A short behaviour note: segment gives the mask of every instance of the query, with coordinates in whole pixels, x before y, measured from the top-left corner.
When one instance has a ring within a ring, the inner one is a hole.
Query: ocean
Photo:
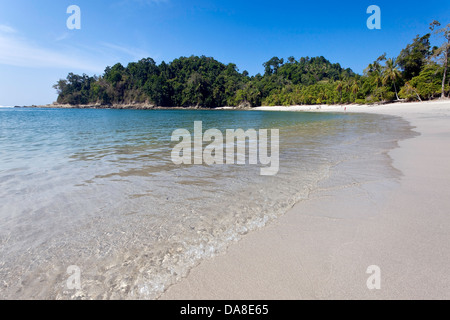
[[[285,213],[296,203],[304,200],[346,162],[358,160],[362,169],[376,163],[377,175],[399,180],[400,173],[393,169],[387,152],[397,146],[398,140],[412,136],[410,125],[400,118],[370,114],[212,110],[132,110],[1,108],[0,113],[0,256],[0,299],[20,298],[61,299],[156,299],[171,285],[180,280],[201,261],[226,252],[227,247],[249,232],[263,227]],[[279,172],[272,176],[260,176],[261,165],[248,164],[175,165],[170,156],[176,142],[170,140],[175,129],[186,129],[193,133],[195,121],[202,121],[204,131],[214,128],[224,132],[228,129],[279,129]],[[72,267],[79,271],[80,286],[74,289],[68,283]]]

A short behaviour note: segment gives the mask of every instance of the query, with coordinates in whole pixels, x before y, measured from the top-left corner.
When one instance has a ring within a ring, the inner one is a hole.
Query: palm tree
[[[352,83],[351,90],[353,94],[357,94],[360,88],[359,87],[358,81],[355,78]]]
[[[393,58],[389,58],[386,62],[384,69],[383,76],[382,81],[383,79],[383,84],[385,85],[389,82],[393,82],[396,96],[397,100],[399,100],[398,94],[397,92],[396,83],[401,77],[401,73],[398,68],[396,62]]]
[[[383,81],[382,80],[382,72],[378,70],[377,70],[372,73],[374,80],[374,82],[376,86],[376,88],[379,88]]]
[[[380,63],[379,63],[381,56],[378,60],[371,63],[368,66],[364,71],[365,74],[369,77],[373,79],[374,86],[375,84],[377,88],[382,84],[382,67]]]
[[[343,88],[342,81],[339,81],[338,80],[336,89],[339,93],[339,102],[341,102],[342,98],[342,92]]]
[[[357,99],[357,94],[360,88],[358,84],[358,82],[355,78],[352,83],[351,90],[352,93],[355,100]]]

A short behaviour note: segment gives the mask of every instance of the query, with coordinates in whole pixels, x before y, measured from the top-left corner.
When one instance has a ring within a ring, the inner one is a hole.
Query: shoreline
[[[43,105],[21,106],[15,106],[12,108],[36,108],[59,109],[89,109],[112,110],[216,110],[212,108],[192,107],[163,107],[144,104],[134,104],[128,105],[130,104],[116,105],[68,105],[51,104],[47,105]]]
[[[225,254],[203,261],[183,280],[167,289],[160,299],[264,299],[450,299],[450,276],[447,269],[450,262],[450,200],[448,196],[450,189],[450,166],[446,165],[450,156],[450,100],[416,103],[400,103],[376,106],[324,106],[314,109],[310,106],[282,107],[259,107],[252,110],[335,112],[356,112],[386,114],[401,117],[410,123],[420,135],[414,138],[400,141],[398,148],[389,151],[393,167],[403,173],[398,186],[389,190],[389,194],[384,197],[380,196],[384,184],[350,187],[326,195],[328,201],[323,201],[323,194],[298,203],[284,215],[269,225],[246,236],[238,242],[230,245]],[[368,290],[366,283],[368,278],[367,267],[377,265],[381,270],[381,290]],[[355,199],[354,194],[360,189],[367,193],[371,201]],[[359,213],[374,209],[370,217],[361,217]]]
[[[373,105],[360,105],[356,104],[346,105],[305,105],[283,106],[264,106],[252,108],[252,110],[261,111],[276,111],[299,112],[339,112],[370,113],[385,114],[397,116],[402,116],[405,114],[413,112],[419,112],[422,106],[433,105],[450,105],[450,99],[446,98],[447,99],[439,99],[421,102],[397,102]]]
[[[362,105],[358,104],[328,105],[302,105],[280,106],[239,107],[232,107],[228,106],[211,108],[195,106],[183,107],[179,106],[165,107],[143,103],[108,105],[93,104],[83,105],[77,105],[59,104],[55,103],[44,105],[18,106],[19,105],[8,107],[11,108],[38,108],[61,109],[106,109],[129,110],[229,110],[262,111],[302,111],[306,112],[310,111],[315,112],[343,112],[353,110],[372,108],[378,108],[388,106],[395,106],[421,104],[446,103],[450,102],[450,98],[442,99],[437,99],[420,102],[411,102],[401,101],[373,104],[366,104]]]

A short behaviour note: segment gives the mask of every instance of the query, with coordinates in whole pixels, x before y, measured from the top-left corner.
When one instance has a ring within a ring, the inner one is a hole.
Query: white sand
[[[355,198],[356,190],[352,187],[335,191],[325,199],[320,194],[312,195],[310,200],[299,203],[285,215],[261,230],[251,233],[230,247],[226,254],[204,261],[179,283],[169,288],[161,299],[450,299],[450,100],[435,102],[398,104],[371,107],[365,106],[347,106],[347,112],[381,113],[400,116],[409,121],[421,135],[415,138],[400,142],[400,147],[390,152],[394,167],[401,171],[403,176],[396,187],[389,186],[383,182],[358,187],[370,195],[371,202]],[[365,272],[370,264],[381,267],[381,290],[368,290],[366,283],[369,275]],[[319,111],[314,107],[262,107],[258,110]],[[344,112],[345,106],[321,106],[320,111]],[[370,215],[360,213],[373,210]],[[382,195],[385,186],[387,195]]]

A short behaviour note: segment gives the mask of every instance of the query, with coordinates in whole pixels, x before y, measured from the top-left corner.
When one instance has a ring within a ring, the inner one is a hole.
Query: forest
[[[240,72],[234,63],[224,64],[210,57],[201,56],[181,57],[169,63],[161,62],[158,66],[152,58],[146,58],[139,61],[129,63],[126,67],[119,63],[105,69],[104,74],[99,76],[78,75],[71,73],[64,79],[59,80],[54,86],[58,94],[57,104],[104,106],[134,105],[139,104],[162,107],[195,107],[212,108],[228,106],[247,107],[283,105],[348,104],[367,104],[397,101],[419,101],[445,97],[449,94],[450,86],[448,71],[450,48],[450,24],[444,27],[436,20],[430,26],[430,33],[418,35],[395,57],[387,57],[385,53],[369,64],[362,75],[357,74],[348,68],[344,68],[338,63],[332,63],[322,56],[296,58],[292,56],[286,59],[274,57],[263,64],[264,74],[251,75],[246,71]],[[432,46],[430,38],[434,34],[439,40],[441,46]]]

